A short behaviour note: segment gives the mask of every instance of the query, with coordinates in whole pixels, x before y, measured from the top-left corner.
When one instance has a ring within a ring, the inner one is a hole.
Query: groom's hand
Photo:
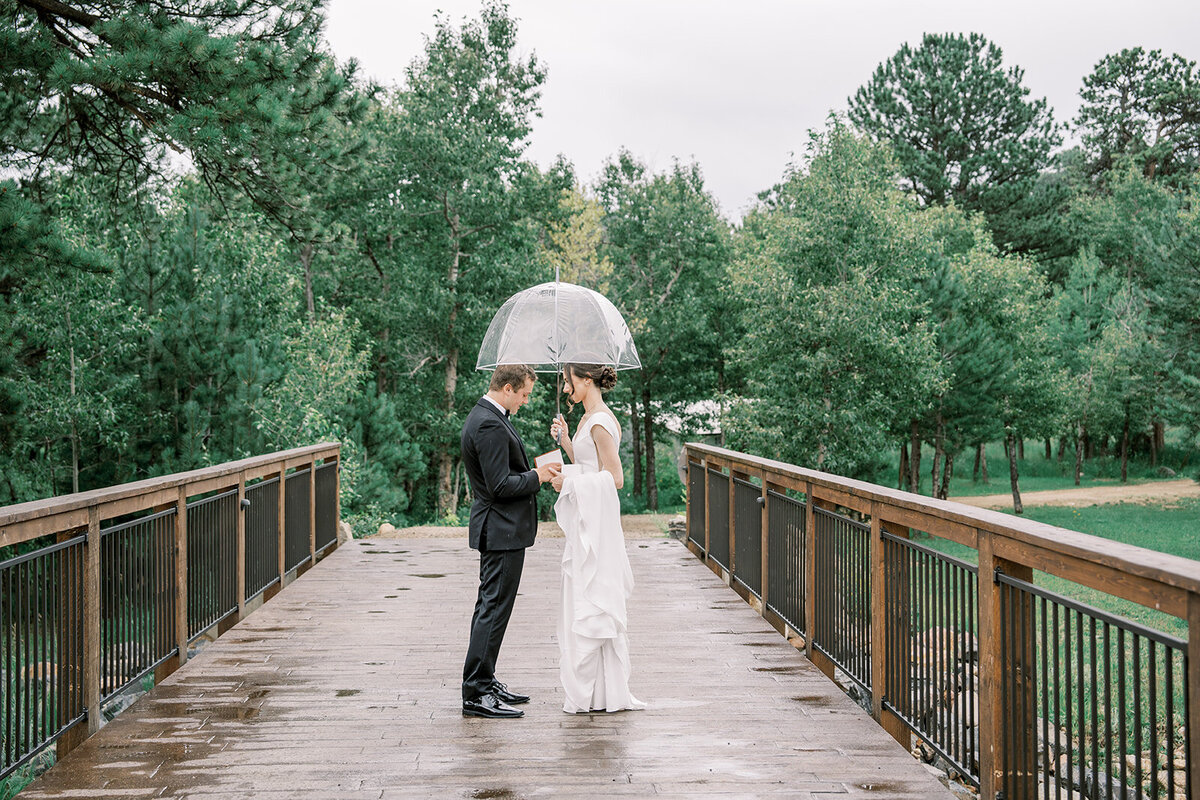
[[[556,475],[560,474],[562,465],[556,462],[552,462],[540,466],[535,469],[538,475],[540,483],[550,482]]]

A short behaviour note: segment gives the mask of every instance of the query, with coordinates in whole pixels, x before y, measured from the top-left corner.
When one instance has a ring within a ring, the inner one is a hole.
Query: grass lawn
[[[1198,561],[1195,569],[1200,573],[1200,500],[1191,499],[1169,507],[1127,503],[1077,508],[1045,506],[1026,509],[1024,516],[1045,523]],[[1183,639],[1188,637],[1186,621],[1041,572],[1035,572],[1034,583],[1051,590]],[[975,550],[947,541],[922,537],[922,541],[943,552],[973,563],[978,562]]]
[[[949,496],[972,496],[1010,493],[1009,466],[1002,442],[994,442],[985,446],[989,477],[989,483],[973,479],[974,450],[965,450],[956,457],[949,489]],[[1027,441],[1025,448],[1025,459],[1017,461],[1019,489],[1023,492],[1074,488],[1074,453],[1069,448],[1061,462],[1057,461],[1057,446],[1053,458],[1046,460],[1041,442]],[[1159,462],[1177,473],[1174,478],[1158,474],[1159,467],[1152,467],[1148,462],[1130,461],[1128,468],[1128,484],[1159,480],[1197,477],[1194,452],[1169,446]],[[1084,461],[1080,487],[1120,485],[1120,460],[1113,456],[1103,456]],[[927,445],[922,448],[921,475],[921,494],[930,494],[933,449]],[[898,481],[894,462],[889,469],[876,475],[873,482],[894,487]]]

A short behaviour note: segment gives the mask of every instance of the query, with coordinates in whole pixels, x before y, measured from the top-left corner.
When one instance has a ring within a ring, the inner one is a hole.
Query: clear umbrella
[[[564,282],[548,282],[524,290],[509,298],[492,319],[479,352],[476,369],[493,369],[500,364],[526,364],[540,372],[556,372],[566,363],[606,364],[619,370],[640,368],[641,364],[629,329],[620,313],[606,297],[588,288]]]
[[[526,289],[510,297],[494,316],[484,337],[477,360],[476,370],[493,369],[502,364],[525,364],[540,372],[555,372],[561,380],[561,367],[568,363],[604,364],[619,370],[642,368],[629,328],[620,313],[610,301],[599,293],[585,287],[556,280]],[[561,400],[561,392],[556,389],[556,410]]]

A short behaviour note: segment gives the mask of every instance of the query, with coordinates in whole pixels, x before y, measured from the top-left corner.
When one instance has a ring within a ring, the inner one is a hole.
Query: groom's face
[[[504,388],[504,398],[503,404],[510,414],[514,414],[529,401],[534,382],[531,380],[526,380],[522,388],[518,389],[514,389],[510,384],[506,384]]]

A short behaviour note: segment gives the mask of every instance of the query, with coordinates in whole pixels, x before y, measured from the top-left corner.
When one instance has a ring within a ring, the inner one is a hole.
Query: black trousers
[[[519,585],[525,556],[525,549],[512,550],[480,551],[480,577],[478,594],[471,626],[470,642],[464,666],[462,691],[463,701],[473,700],[491,691],[491,686],[495,678],[495,665],[512,610]]]

